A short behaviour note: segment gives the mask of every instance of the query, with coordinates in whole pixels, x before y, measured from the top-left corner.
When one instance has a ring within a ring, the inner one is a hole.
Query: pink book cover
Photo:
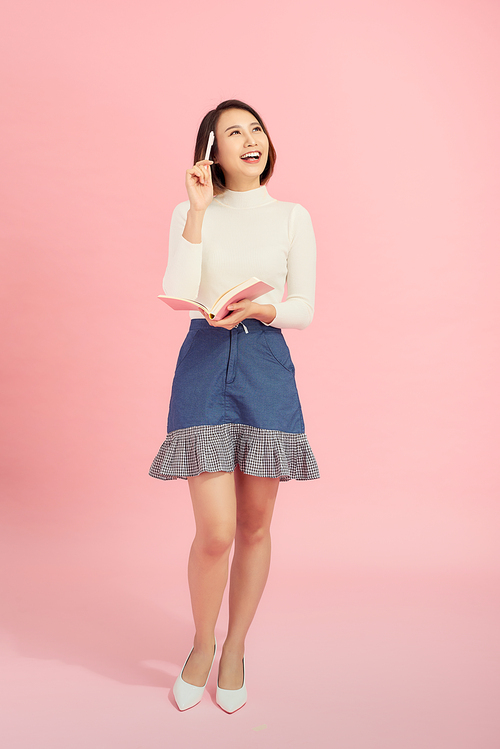
[[[248,299],[253,300],[274,289],[274,287],[257,278],[253,277],[246,281],[230,289],[222,295],[216,301],[211,308],[207,308],[204,304],[198,301],[161,295],[157,297],[163,301],[175,310],[203,310],[213,319],[217,321],[223,319],[228,313],[227,307],[231,304],[244,299]]]

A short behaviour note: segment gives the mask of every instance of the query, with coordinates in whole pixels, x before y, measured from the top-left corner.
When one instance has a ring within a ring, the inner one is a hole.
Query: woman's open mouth
[[[254,164],[259,162],[261,157],[261,153],[258,151],[251,151],[241,156],[241,159],[245,161],[247,163],[252,163]]]

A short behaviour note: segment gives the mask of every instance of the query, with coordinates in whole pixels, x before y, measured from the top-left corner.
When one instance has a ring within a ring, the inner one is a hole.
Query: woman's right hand
[[[185,182],[190,203],[190,208],[195,211],[205,211],[213,200],[213,187],[210,166],[213,162],[209,160],[200,160],[193,167],[187,170]]]

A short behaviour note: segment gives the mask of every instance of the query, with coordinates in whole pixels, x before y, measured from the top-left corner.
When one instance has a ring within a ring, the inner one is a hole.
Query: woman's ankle
[[[200,653],[213,654],[214,649],[216,640],[214,634],[199,635],[198,633],[195,633],[193,644],[195,652]]]
[[[238,640],[232,640],[226,639],[223,646],[222,653],[227,656],[237,656],[238,658],[242,658],[245,652],[245,645],[244,641]]]

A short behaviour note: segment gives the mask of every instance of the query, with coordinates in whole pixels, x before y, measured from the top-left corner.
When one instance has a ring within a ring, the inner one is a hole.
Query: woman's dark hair
[[[244,102],[235,99],[231,99],[222,102],[214,109],[208,112],[203,119],[200,125],[197,136],[194,155],[194,163],[196,163],[204,158],[210,132],[212,131],[215,133],[218,120],[222,112],[229,109],[241,109],[250,112],[261,125],[268,138],[269,144],[268,160],[264,170],[260,177],[260,184],[263,185],[269,180],[273,172],[276,159],[276,152],[264,122],[258,113],[254,109]],[[220,194],[226,189],[224,174],[222,169],[218,163],[215,163],[211,166],[214,194]],[[217,156],[217,139],[215,139],[212,149],[211,161]]]

